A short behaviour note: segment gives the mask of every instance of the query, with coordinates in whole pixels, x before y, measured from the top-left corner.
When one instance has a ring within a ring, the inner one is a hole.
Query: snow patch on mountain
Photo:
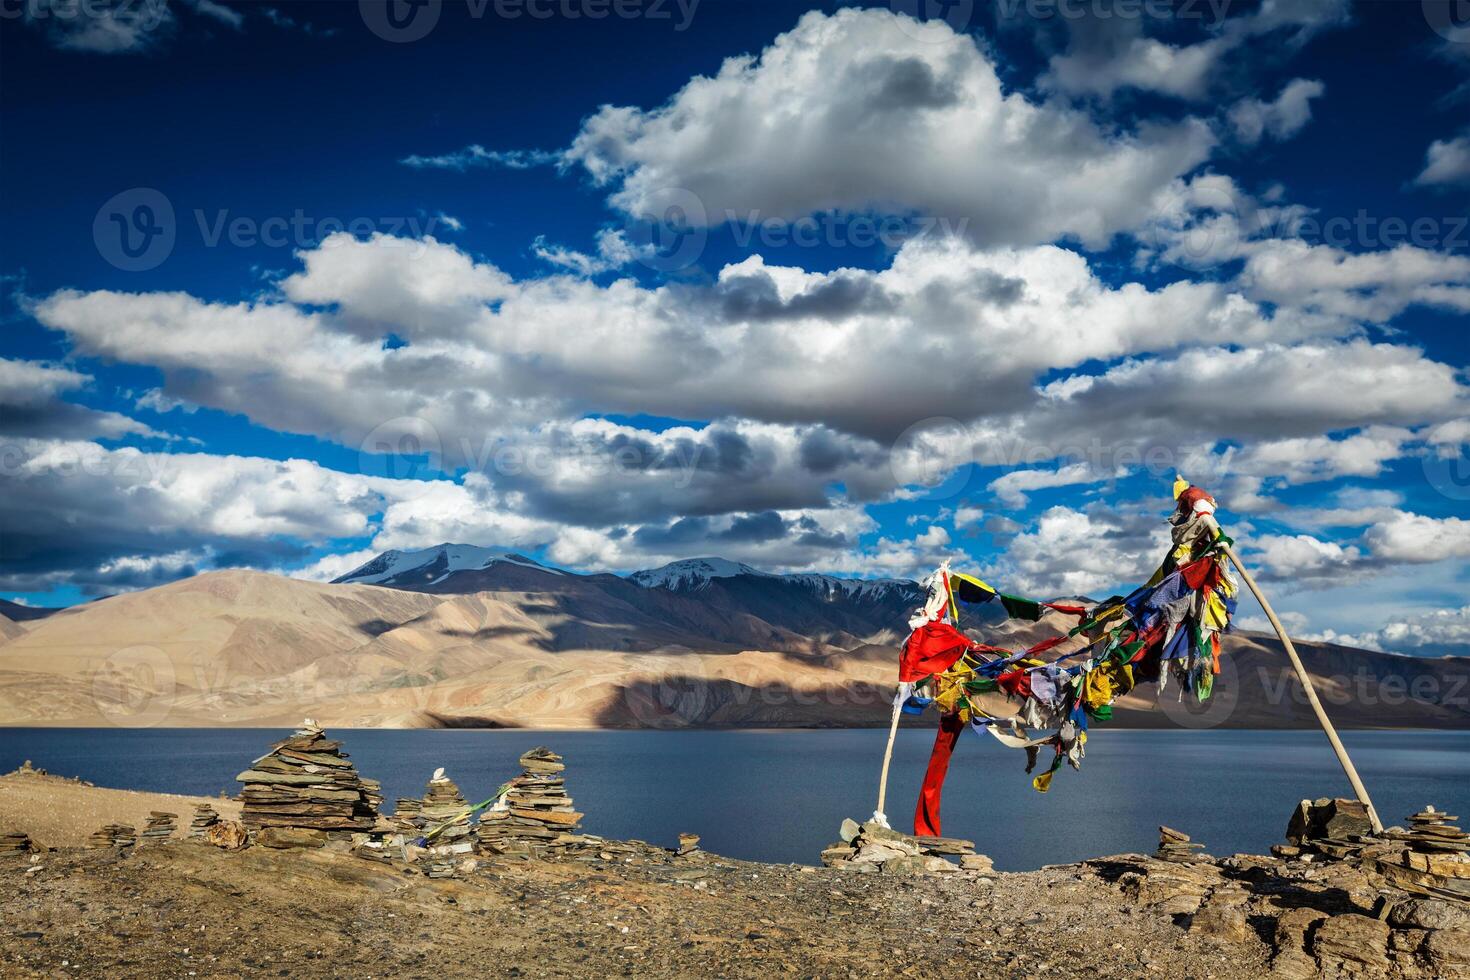
[[[444,543],[430,548],[412,551],[387,551],[353,571],[335,580],[335,583],[379,584],[431,567],[439,573],[433,582],[438,583],[454,572],[487,568],[497,562],[505,562],[559,574],[559,570],[542,565],[532,559],[508,549],[479,547],[459,544]]]
[[[635,572],[628,576],[629,580],[646,588],[661,588],[676,592],[694,592],[706,588],[712,580],[747,575],[788,583],[808,589],[827,599],[847,598],[878,599],[898,590],[909,592],[917,590],[916,583],[892,579],[873,580],[844,578],[816,573],[803,573],[780,575],[766,572],[742,563],[715,557],[675,561],[656,569]]]
[[[775,577],[745,564],[716,557],[677,560],[656,569],[639,571],[628,576],[630,581],[647,588],[661,588],[677,592],[697,591],[707,586],[712,579],[747,575]]]

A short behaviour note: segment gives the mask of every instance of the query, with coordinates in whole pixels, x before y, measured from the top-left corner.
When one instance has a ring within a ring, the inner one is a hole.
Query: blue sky
[[[1470,643],[1470,409],[1464,315],[1470,311],[1470,33],[1435,3],[902,2],[878,5],[629,1],[253,4],[192,0],[7,0],[0,17],[0,277],[0,597],[60,605],[221,567],[247,566],[327,579],[377,551],[451,541],[516,547],[566,567],[624,571],[712,553],[773,569],[914,576],[948,556],[1021,592],[1106,594],[1138,580],[1156,562],[1175,469],[1216,491],[1225,519],[1299,632],[1431,655]]]

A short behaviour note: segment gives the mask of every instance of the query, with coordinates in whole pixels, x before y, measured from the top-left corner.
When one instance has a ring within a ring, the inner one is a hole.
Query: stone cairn
[[[140,837],[141,842],[151,843],[166,840],[173,836],[177,828],[177,814],[161,811],[150,811],[150,815]]]
[[[191,820],[187,837],[190,839],[207,838],[210,828],[220,823],[220,816],[211,804],[203,803],[196,805],[194,814]]]
[[[1470,835],[1456,825],[1459,818],[1428,805],[1423,811],[1409,815],[1409,830],[1394,828],[1384,834],[1404,848],[1400,852],[1379,857],[1375,867],[1390,883],[1416,895],[1470,904]]]
[[[699,851],[700,836],[692,833],[681,833],[679,836],[679,844],[676,852],[678,856],[687,856],[695,853]]]
[[[0,833],[0,854],[13,853],[28,853],[36,848],[27,834],[19,832]]]
[[[89,836],[88,840],[89,846],[97,848],[116,847],[131,847],[137,843],[136,832],[133,826],[117,824],[107,824]]]
[[[418,825],[426,832],[431,832],[443,827],[428,844],[430,854],[439,857],[468,854],[474,850],[467,802],[458,786],[446,776],[443,767],[434,772],[419,810]]]
[[[396,828],[406,833],[413,833],[419,829],[418,818],[422,810],[422,800],[415,798],[398,798],[395,807],[394,820]]]
[[[841,840],[828,846],[820,855],[825,866],[849,871],[906,875],[966,871],[988,874],[993,871],[991,859],[974,851],[974,842],[946,837],[921,837],[903,834],[872,821],[861,824],[846,818],[840,828]],[[945,858],[957,855],[961,860],[958,866]]]
[[[1437,810],[1431,804],[1424,811],[1408,816],[1411,826],[1405,836],[1411,850],[1423,853],[1461,854],[1470,852],[1470,835],[1455,825],[1459,818]]]
[[[327,739],[322,728],[308,718],[301,729],[271,747],[271,751],[253,762],[250,768],[236,777],[244,786],[239,798],[243,802],[241,820],[254,831],[263,828],[296,828],[341,832],[370,832],[377,824],[377,813],[370,794],[339,742]]]
[[[1160,841],[1155,857],[1161,860],[1179,863],[1209,862],[1215,860],[1209,855],[1194,853],[1204,848],[1203,844],[1192,842],[1190,836],[1172,828],[1160,825]]]
[[[481,817],[478,832],[479,847],[486,853],[544,858],[587,843],[587,839],[575,833],[584,814],[575,811],[572,799],[566,794],[563,775],[565,768],[562,757],[544,747],[537,747],[520,756],[523,772],[513,779],[506,795]]]

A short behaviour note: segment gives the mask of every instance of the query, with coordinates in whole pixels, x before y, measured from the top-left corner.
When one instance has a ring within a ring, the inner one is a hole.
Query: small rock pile
[[[12,833],[0,833],[0,854],[11,853],[27,853],[36,848],[27,834],[18,832]]]
[[[211,804],[204,803],[196,805],[187,836],[190,839],[205,838],[211,828],[220,822],[220,816]]]
[[[308,718],[301,729],[271,747],[271,751],[251,764],[251,768],[235,777],[245,786],[239,797],[243,804],[241,818],[248,828],[289,827],[337,831],[372,831],[378,820],[371,796],[339,742],[327,739],[323,730]]]
[[[115,847],[130,847],[135,845],[137,841],[135,828],[129,825],[113,824],[107,824],[88,837],[89,846],[98,848]]]
[[[150,811],[150,815],[141,835],[141,841],[151,843],[169,839],[173,836],[177,828],[177,814],[161,811]]]
[[[692,833],[681,833],[679,836],[679,844],[676,853],[680,856],[687,856],[699,851],[700,836]]]
[[[487,853],[542,858],[585,844],[586,840],[575,833],[584,814],[575,811],[572,799],[566,794],[563,774],[565,767],[562,757],[544,747],[537,747],[520,756],[523,772],[510,781],[510,788],[502,799],[481,817],[478,832],[479,847]]]
[[[1411,826],[1405,837],[1411,849],[1423,853],[1470,853],[1470,835],[1455,825],[1459,818],[1437,810],[1430,804],[1424,811],[1408,816]]]
[[[1214,861],[1210,855],[1194,853],[1204,848],[1203,844],[1192,842],[1190,836],[1172,828],[1160,825],[1160,841],[1155,857],[1161,860],[1179,863],[1189,863]]]
[[[962,870],[989,874],[992,870],[990,858],[975,853],[973,842],[945,837],[921,837],[906,835],[871,821],[861,824],[847,818],[841,825],[840,840],[822,851],[821,860],[825,866],[858,872],[900,874],[950,873]],[[961,857],[959,867],[947,860],[944,855]]]

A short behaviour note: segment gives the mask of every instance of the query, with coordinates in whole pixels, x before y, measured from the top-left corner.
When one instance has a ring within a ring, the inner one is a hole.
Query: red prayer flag
[[[948,669],[967,651],[978,645],[948,623],[933,621],[915,629],[902,648],[899,669],[899,681],[904,682],[913,682]]]

